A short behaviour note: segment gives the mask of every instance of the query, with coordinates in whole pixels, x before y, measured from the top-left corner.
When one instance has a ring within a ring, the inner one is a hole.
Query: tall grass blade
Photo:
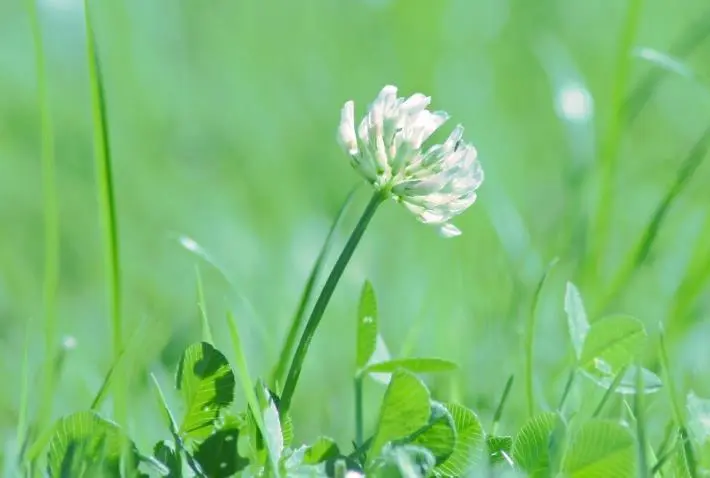
[[[300,297],[299,302],[284,343],[278,357],[278,361],[272,373],[271,382],[273,386],[280,390],[280,386],[285,378],[286,373],[300,332],[306,318],[306,313],[307,307],[313,296],[314,288],[319,277],[327,256],[333,244],[335,237],[335,232],[353,198],[358,186],[355,186],[348,195],[337,212],[314,264],[307,279],[305,286]]]
[[[202,340],[210,344],[214,345],[214,342],[208,317],[207,308],[204,292],[203,282],[199,266],[200,265],[195,265],[197,287],[198,303],[201,324],[202,336]]]
[[[37,90],[41,121],[41,155],[44,223],[44,268],[43,291],[44,320],[43,324],[45,361],[43,369],[43,385],[37,423],[40,428],[45,428],[51,416],[54,384],[56,380],[53,361],[57,346],[57,297],[59,274],[59,224],[56,163],[54,141],[54,130],[47,81],[46,60],[38,8],[36,0],[26,0],[25,4],[30,21],[33,39],[37,80]]]
[[[495,435],[503,413],[504,408],[506,403],[514,381],[514,375],[510,375],[506,382],[503,393],[494,413],[492,424],[491,435]]]
[[[672,337],[685,329],[687,324],[686,317],[700,296],[710,275],[710,216],[708,216],[696,241],[689,262],[689,268],[673,297],[673,302],[666,324],[668,337]]]
[[[123,328],[121,312],[121,291],[118,230],[110,142],[103,82],[98,54],[96,48],[96,39],[91,17],[90,0],[84,0],[87,58],[90,82],[93,128],[94,156],[97,178],[97,184],[105,246],[104,251],[104,259],[107,272],[107,289],[110,306],[110,316],[112,340],[112,351],[114,362],[119,361],[123,348]],[[119,379],[114,392],[115,417],[118,423],[124,424],[126,411],[124,381]]]
[[[612,203],[614,176],[625,125],[623,119],[623,106],[631,70],[631,56],[643,8],[644,0],[629,0],[625,23],[622,29],[617,55],[610,107],[611,115],[608,122],[608,130],[603,139],[600,152],[600,181],[597,208],[593,216],[593,227],[589,229],[591,249],[585,269],[585,279],[592,280],[598,276],[597,265],[601,263],[608,237]]]
[[[598,417],[611,397],[618,387],[623,379],[627,369],[627,366],[621,368],[615,376],[612,382],[605,392],[600,402],[592,414],[592,418]]]
[[[16,445],[18,448],[18,460],[22,462],[22,456],[28,435],[29,386],[29,351],[32,328],[32,319],[28,319],[26,327],[24,344],[23,345],[23,353],[21,377],[22,382],[20,389],[20,399],[18,415],[18,421],[16,431]]]
[[[533,392],[533,376],[534,340],[537,305],[544,286],[551,271],[558,261],[557,257],[550,262],[539,281],[533,296],[527,322],[525,344],[525,390],[528,416],[533,417],[535,406]]]
[[[609,303],[613,301],[632,278],[634,274],[646,260],[664,221],[673,203],[682,192],[707,155],[710,147],[710,127],[708,127],[689,153],[678,169],[675,180],[669,188],[656,208],[648,224],[634,248],[612,280],[609,288],[598,308],[597,313],[603,310]]]
[[[684,450],[687,467],[692,478],[697,478],[697,462],[684,417],[680,404],[676,395],[676,389],[670,367],[665,339],[665,333],[661,324],[659,328],[659,341],[661,364],[663,371],[665,382],[672,408],[674,419],[679,430],[680,445]]]
[[[263,437],[267,437],[268,433],[265,426],[261,408],[255,390],[254,384],[249,373],[245,354],[236,321],[232,313],[228,311],[227,316],[227,323],[230,335],[236,367],[236,372],[242,386],[243,393],[254,418],[257,427]],[[271,467],[271,471],[277,478],[279,475],[279,468],[276,458],[271,454],[268,445],[266,448]]]

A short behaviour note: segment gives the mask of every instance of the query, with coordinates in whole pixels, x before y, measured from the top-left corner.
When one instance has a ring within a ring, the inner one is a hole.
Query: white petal
[[[355,133],[354,118],[354,105],[353,101],[347,101],[344,105],[341,111],[341,118],[338,133],[338,139],[343,148],[351,155],[358,153],[357,140]]]
[[[443,146],[445,150],[450,151],[454,151],[457,147],[460,142],[463,135],[464,130],[463,126],[459,124],[454,129],[447,140],[445,142]]]
[[[463,233],[455,226],[449,223],[446,223],[439,228],[439,234],[446,238],[450,238],[458,236]]]
[[[402,103],[400,108],[404,113],[409,114],[414,114],[418,113],[426,108],[431,102],[431,98],[424,95],[420,93],[415,93]]]

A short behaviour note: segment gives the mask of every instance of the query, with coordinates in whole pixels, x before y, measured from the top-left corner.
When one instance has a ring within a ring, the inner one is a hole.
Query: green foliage
[[[120,476],[122,457],[125,464],[133,469],[137,466],[139,458],[135,445],[130,441],[116,424],[103,418],[95,412],[87,411],[76,413],[62,418],[55,424],[52,438],[49,444],[49,451],[47,459],[47,467],[50,477],[80,477],[109,476],[116,477]]]
[[[431,401],[431,415],[429,419],[429,423],[413,434],[413,437],[409,440],[411,444],[419,445],[429,450],[435,458],[436,465],[444,463],[452,454],[456,443],[458,439],[456,425],[452,415],[445,406],[437,402]]]
[[[394,440],[403,439],[426,425],[430,417],[431,412],[429,392],[424,384],[412,373],[402,370],[397,370],[393,375],[384,397],[380,410],[377,428],[368,456],[368,462],[371,463],[375,457],[379,455],[385,445]]]
[[[456,441],[452,452],[445,461],[437,466],[436,471],[444,476],[449,476],[453,477],[465,475],[480,459],[483,449],[483,443],[484,435],[483,428],[475,413],[471,410],[457,404],[448,403],[444,405],[450,414],[453,420],[456,433]]]
[[[547,412],[532,417],[521,428],[515,438],[512,449],[512,456],[515,463],[532,477],[547,477],[551,474],[550,447],[551,438],[560,418],[557,413]]]
[[[224,355],[207,342],[200,342],[187,348],[180,359],[176,376],[176,387],[181,393],[185,408],[185,412],[178,431],[183,439],[201,440],[210,435],[214,429],[214,424],[223,409],[230,405],[234,398],[235,377]]]
[[[227,477],[231,476],[247,467],[249,463],[248,459],[240,455],[238,447],[240,433],[240,429],[234,425],[222,427],[208,437],[201,443],[197,447],[194,453],[194,458],[199,464],[201,469],[207,476],[217,478]]]
[[[488,436],[486,439],[486,445],[490,463],[492,465],[503,463],[512,463],[510,457],[512,452],[513,438],[509,436]]]
[[[563,470],[567,476],[574,478],[631,478],[636,476],[636,448],[633,436],[629,430],[618,423],[602,420],[591,420],[581,425],[571,441],[564,459]]]

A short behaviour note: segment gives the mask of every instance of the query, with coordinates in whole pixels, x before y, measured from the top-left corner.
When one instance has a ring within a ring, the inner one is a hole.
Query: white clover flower
[[[444,143],[433,145],[425,150],[422,144],[449,118],[446,112],[432,112],[427,109],[432,98],[416,93],[406,99],[397,97],[396,86],[389,85],[384,87],[372,104],[355,132],[354,101],[347,101],[342,109],[338,137],[339,142],[351,157],[352,166],[378,190],[386,192],[412,212],[423,223],[436,226],[444,237],[460,236],[461,231],[449,222],[455,216],[461,213],[475,202],[477,189],[484,179],[483,169],[477,159],[477,149],[462,141],[463,127],[458,124]]]

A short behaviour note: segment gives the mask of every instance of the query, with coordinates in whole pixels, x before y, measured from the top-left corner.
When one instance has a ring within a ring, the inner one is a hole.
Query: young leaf
[[[513,441],[512,437],[508,436],[488,436],[486,441],[489,459],[490,464],[494,465],[498,463],[510,463],[509,459],[511,452]]]
[[[358,369],[365,367],[375,351],[377,339],[378,321],[377,304],[374,289],[369,281],[365,281],[362,289],[358,311],[357,340],[357,352],[356,365]]]
[[[270,455],[277,463],[284,449],[284,437],[279,416],[279,411],[273,397],[267,388],[258,380],[256,386],[256,394],[259,401],[264,426],[262,432],[262,437],[265,441]]]
[[[453,451],[446,461],[437,466],[436,471],[442,475],[451,477],[464,476],[478,461],[483,448],[483,428],[476,414],[471,410],[457,404],[451,403],[443,404],[452,416],[457,435]]]
[[[414,445],[389,445],[384,448],[373,469],[372,475],[379,478],[422,478],[429,477],[435,463],[435,458],[431,452],[425,448]]]
[[[634,438],[628,429],[617,423],[609,421],[593,419],[583,424],[570,442],[563,464],[562,472],[571,478],[630,478],[636,477],[636,454]]]
[[[49,475],[54,477],[67,476],[120,476],[121,458],[124,449],[133,456],[125,462],[135,467],[139,460],[138,452],[135,446],[115,423],[108,421],[93,411],[83,411],[61,418],[54,427],[54,433],[50,442],[47,462]]]
[[[430,416],[430,397],[428,389],[417,377],[409,372],[400,369],[393,373],[392,378],[386,392],[381,406],[378,427],[368,454],[367,461],[369,465],[379,454],[387,443],[393,440],[407,437],[427,424]]]
[[[313,465],[321,463],[332,458],[340,456],[340,451],[335,441],[327,437],[319,437],[314,443],[305,450],[302,463]]]
[[[248,459],[239,455],[238,448],[238,443],[240,431],[236,424],[229,424],[215,432],[199,444],[194,454],[195,460],[199,463],[202,470],[206,476],[213,478],[224,478],[232,476],[247,467],[249,463]]]
[[[404,358],[400,359],[393,359],[377,363],[368,364],[364,371],[365,373],[391,373],[400,368],[407,370],[413,373],[425,373],[446,372],[456,370],[459,366],[455,363],[444,359],[434,358]]]
[[[595,375],[600,372],[604,375],[613,375],[623,367],[629,365],[640,351],[645,343],[647,338],[646,330],[639,320],[630,316],[620,315],[606,317],[593,323],[586,338],[580,359],[580,364],[583,369]]]
[[[414,437],[411,443],[417,445],[425,447],[432,453],[435,458],[437,465],[443,464],[452,454],[457,440],[457,434],[455,424],[452,415],[445,406],[437,402],[431,401],[431,415],[428,424],[420,430],[414,433]]]
[[[564,303],[564,309],[567,315],[569,332],[576,356],[579,360],[581,356],[585,340],[590,327],[584,307],[582,299],[579,291],[573,283],[567,281]]]
[[[198,440],[203,439],[210,435],[221,410],[231,404],[234,396],[235,378],[226,358],[211,345],[205,342],[200,342],[187,347],[180,360],[176,376],[176,387],[181,393],[186,409],[179,431],[181,437]]]
[[[551,412],[547,412],[534,416],[525,423],[518,433],[514,441],[512,449],[513,460],[517,465],[531,476],[540,478],[550,476],[550,461],[549,448],[551,435],[555,429],[560,418],[558,414]]]

